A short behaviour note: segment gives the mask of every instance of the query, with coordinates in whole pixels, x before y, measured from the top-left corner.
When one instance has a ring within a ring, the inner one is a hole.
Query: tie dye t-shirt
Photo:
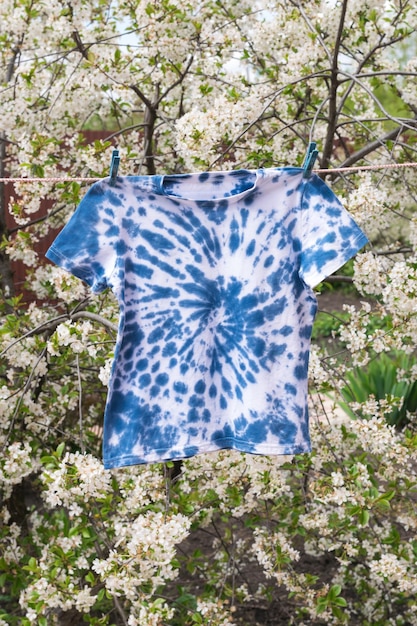
[[[310,451],[307,400],[307,381],[310,339],[317,303],[312,287],[341,266],[368,241],[333,193],[316,175],[304,179],[301,167],[164,176],[120,176],[112,187],[106,178],[92,186],[47,253],[48,258],[88,283],[95,292],[111,287],[120,304],[120,320],[104,418],[103,453],[105,468],[177,459],[227,447],[255,454],[286,455]]]

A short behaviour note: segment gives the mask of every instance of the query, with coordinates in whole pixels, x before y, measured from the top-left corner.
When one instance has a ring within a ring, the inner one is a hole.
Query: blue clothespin
[[[116,181],[119,166],[120,160],[119,151],[118,149],[114,149],[112,153],[111,163],[110,168],[110,185],[114,185]]]
[[[307,153],[303,165],[303,177],[306,178],[310,177],[313,168],[318,155],[318,151],[316,148],[316,142],[310,142],[308,146]]]

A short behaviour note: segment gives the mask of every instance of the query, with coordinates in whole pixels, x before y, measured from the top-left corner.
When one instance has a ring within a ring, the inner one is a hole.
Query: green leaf
[[[33,572],[33,573],[37,572],[38,568],[37,562],[35,558],[33,557],[32,556],[29,560],[27,565],[23,566],[22,570]]]
[[[359,523],[363,526],[367,526],[369,522],[370,516],[370,514],[368,510],[366,509],[364,509],[359,513],[358,518]]]
[[[332,600],[335,598],[340,595],[342,588],[339,584],[335,584],[337,585],[333,585],[330,590],[328,596],[330,597],[328,598]]]
[[[97,594],[97,601],[100,602],[103,600],[106,594],[106,590],[104,587],[100,589]]]
[[[386,498],[381,498],[376,501],[377,505],[383,508],[390,509],[391,507],[389,500],[385,499]]]
[[[318,614],[322,613],[323,612],[327,609],[328,605],[327,597],[321,597],[317,602],[316,606],[316,610]]]
[[[65,442],[61,442],[58,446],[55,453],[58,458],[62,458],[63,453],[65,449]]]

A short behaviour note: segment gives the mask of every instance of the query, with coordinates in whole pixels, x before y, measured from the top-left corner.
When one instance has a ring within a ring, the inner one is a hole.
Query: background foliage
[[[204,0],[197,2],[174,0],[2,0],[0,7],[0,177],[37,177],[36,182],[18,183],[7,200],[0,182],[2,244],[0,250],[1,293],[0,436],[0,624],[171,626],[254,624],[349,624],[375,626],[417,624],[417,520],[416,516],[417,448],[415,405],[417,311],[417,173],[415,168],[331,171],[341,166],[401,164],[415,160],[417,99],[416,6],[411,0]],[[40,241],[67,220],[87,188],[82,183],[39,180],[57,176],[107,176],[112,144],[121,149],[121,174],[301,165],[310,138],[318,142],[322,174],[372,240],[368,248],[357,256],[351,271],[321,287],[321,311],[310,359],[312,454],[280,459],[223,452],[191,458],[180,467],[160,464],[104,471],[101,462],[101,422],[118,316],[111,293],[93,297],[80,282],[44,261]],[[10,269],[17,260],[27,266],[24,290],[16,289]],[[88,142],[88,130],[104,130],[104,139]],[[335,302],[348,301],[343,311]]]

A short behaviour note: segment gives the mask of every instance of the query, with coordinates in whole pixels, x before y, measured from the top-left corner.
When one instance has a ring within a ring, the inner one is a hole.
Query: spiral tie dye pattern
[[[120,320],[104,418],[103,455],[105,468],[184,458],[227,447],[254,454],[287,455],[310,451],[307,402],[308,363],[312,326],[318,304],[312,288],[346,262],[368,241],[332,191],[315,174],[306,180],[300,167],[162,176],[120,176],[112,187],[107,179],[94,184],[46,254],[48,258],[88,283],[94,292],[112,288],[120,307]]]

